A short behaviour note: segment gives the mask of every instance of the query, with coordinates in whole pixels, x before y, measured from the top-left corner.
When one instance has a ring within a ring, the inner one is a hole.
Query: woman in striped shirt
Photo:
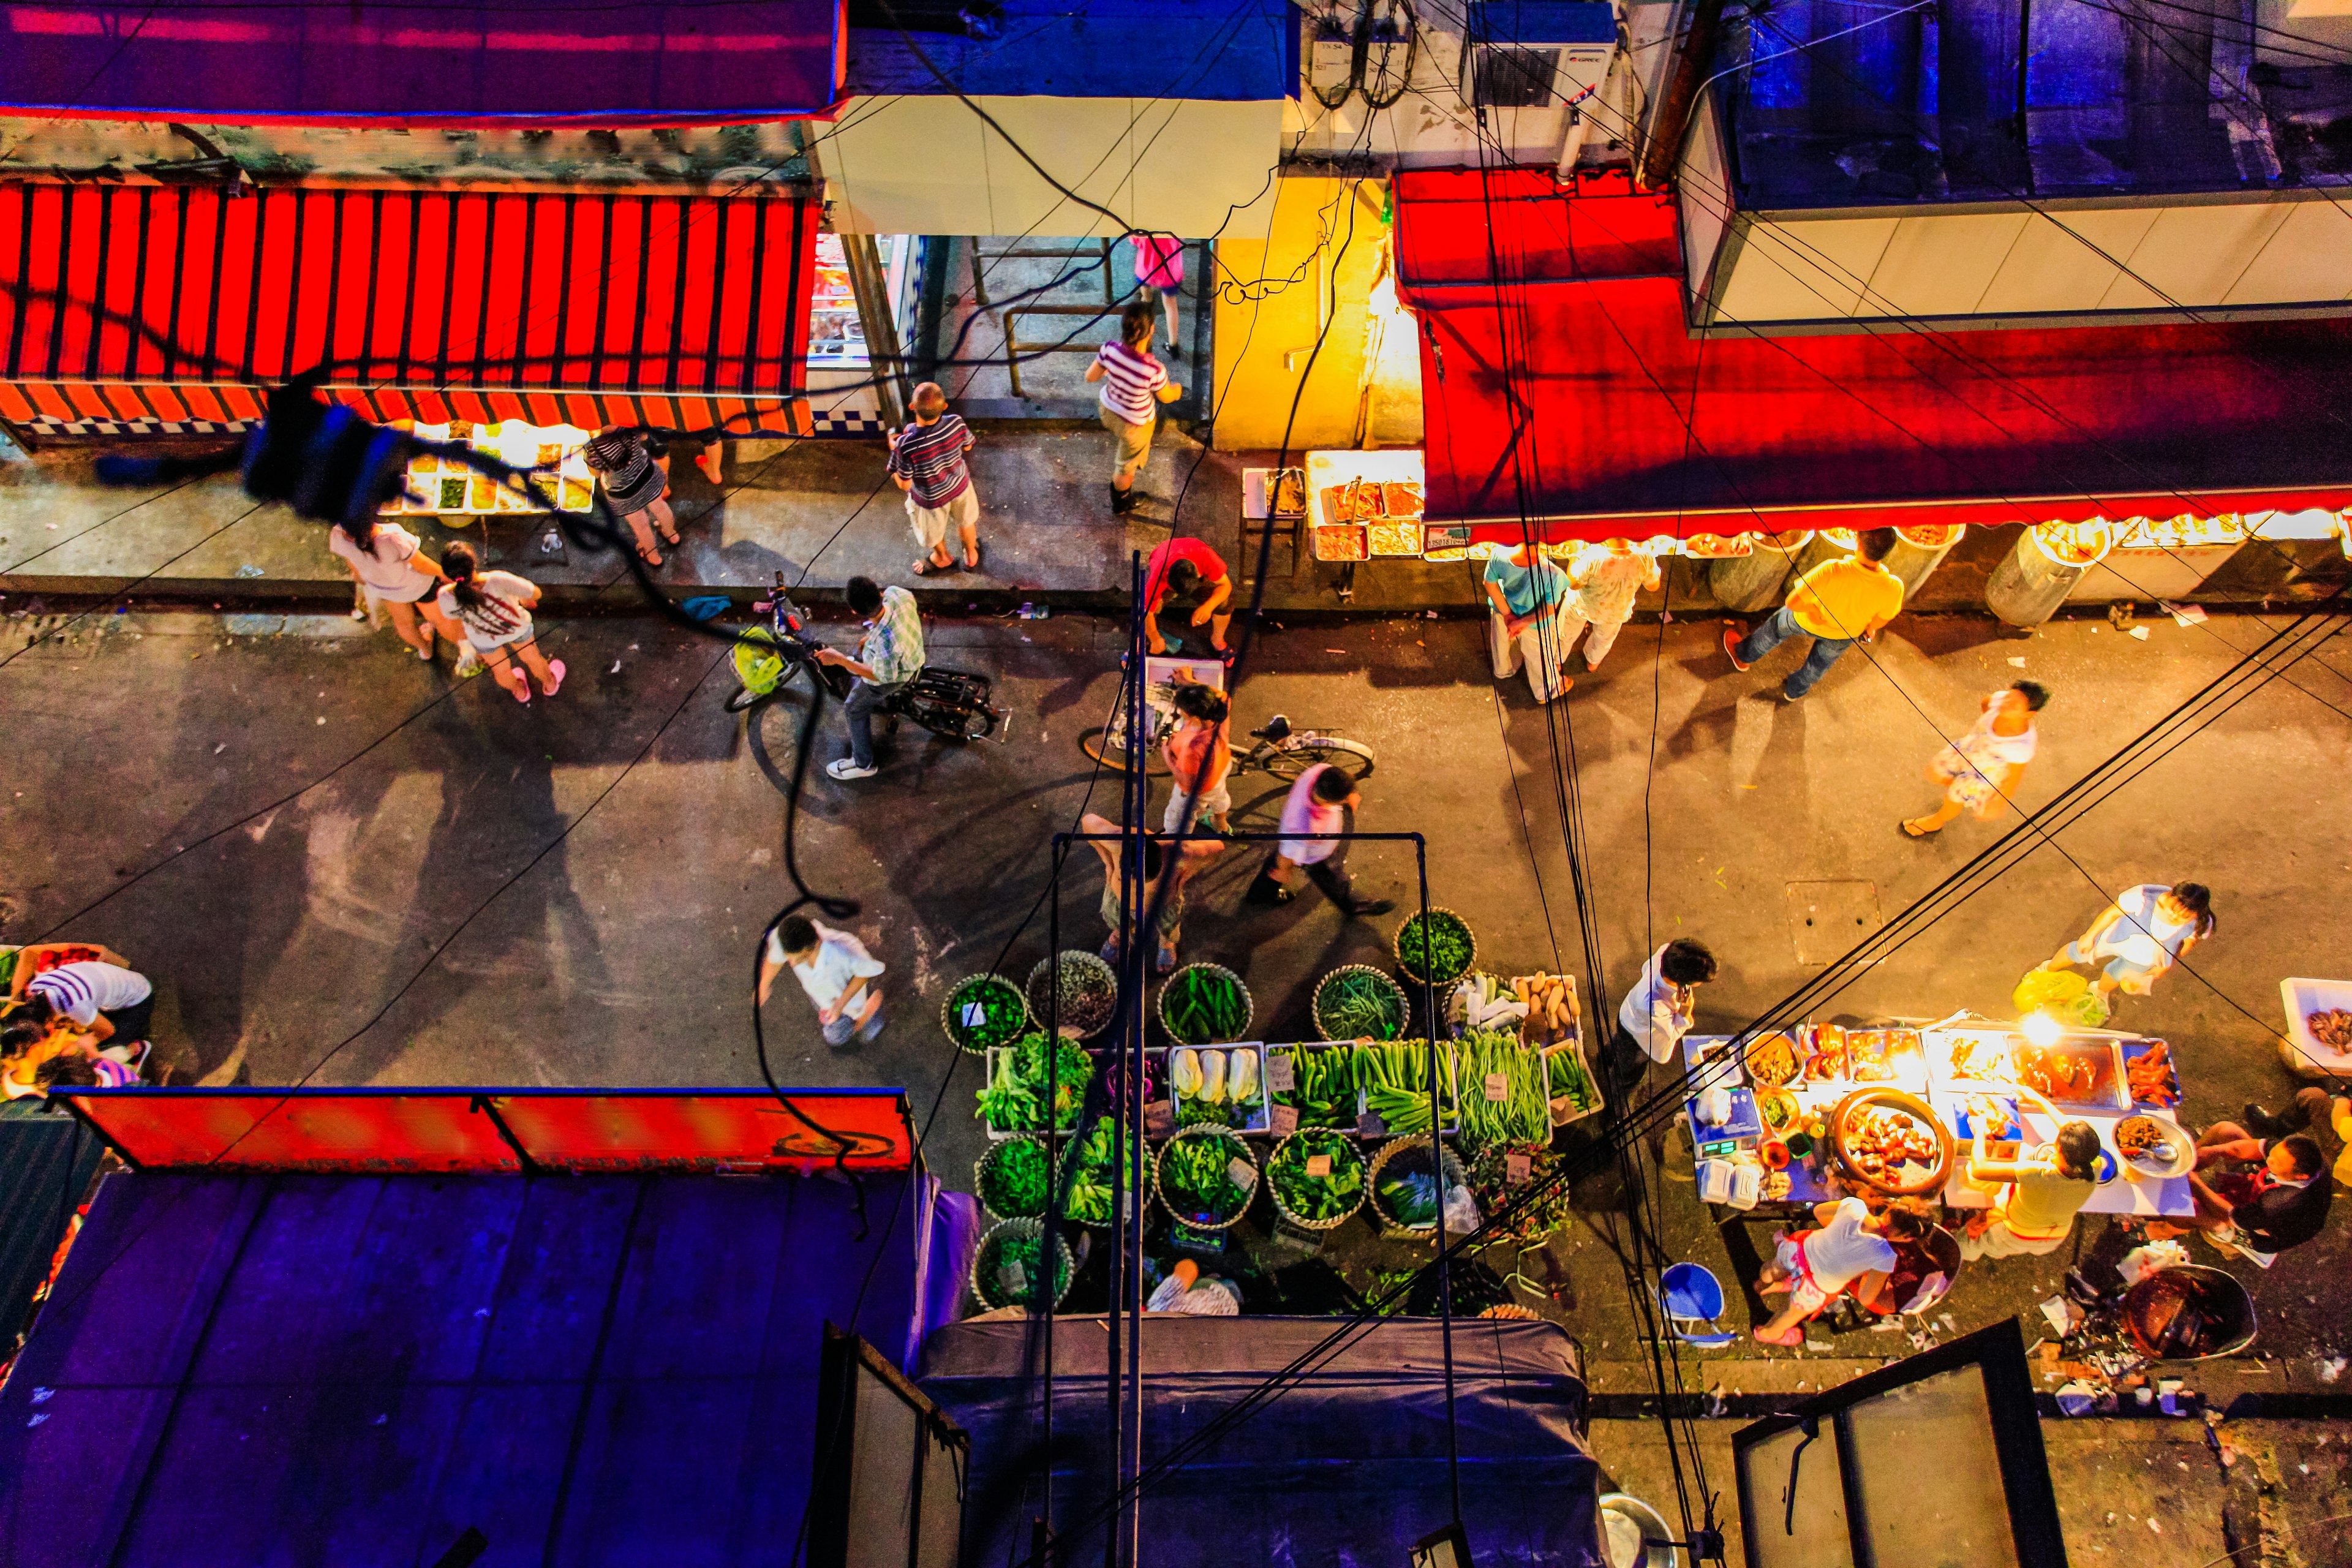
[[[1100,383],[1100,419],[1114,438],[1114,460],[1110,489],[1113,513],[1131,511],[1136,502],[1132,489],[1135,476],[1146,461],[1156,426],[1159,404],[1173,402],[1181,395],[1182,388],[1171,381],[1164,367],[1150,353],[1157,315],[1152,305],[1132,302],[1121,313],[1121,341],[1103,344],[1085,377],[1090,383]]]

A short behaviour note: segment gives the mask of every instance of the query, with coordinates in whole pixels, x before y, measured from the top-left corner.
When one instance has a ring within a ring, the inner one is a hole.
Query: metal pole
[[[1127,885],[1129,896],[1121,919],[1135,934],[1123,950],[1136,978],[1130,1017],[1138,1133],[1134,1156],[1136,1204],[1129,1233],[1128,1296],[1122,1306],[1128,1317],[1126,1384],[1126,1451],[1114,1460],[1122,1475],[1139,1472],[1142,1433],[1140,1346],[1144,1212],[1142,1199],[1142,1087],[1145,1043],[1145,946],[1150,892],[1142,836],[1150,798],[1142,722],[1149,694],[1143,621],[1146,607],[1144,559],[1140,552],[1130,552],[1131,615],[1129,665],[1131,682],[1129,772],[1133,786],[1132,816],[1121,825],[1123,832],[1132,824],[1131,874]],[[1139,1563],[1140,1498],[1130,1499],[1125,1517],[1129,1568]]]
[[[1050,1568],[1054,1492],[1053,1422],[1054,1369],[1054,1277],[1056,1262],[1058,1185],[1053,1179],[1059,1034],[1058,1024],[1059,974],[1058,897],[1049,898],[1048,919],[1049,952],[1047,965],[1046,1093],[1043,1114],[1049,1173],[1049,1201],[1042,1229],[1039,1263],[1043,1277],[1043,1443],[1042,1508],[1035,1532],[1036,1549]],[[1052,885],[1057,893],[1061,856],[1066,847],[1057,846]]]
[[[1437,1238],[1449,1481],[1454,1522],[1458,1528],[1463,1523],[1460,1486],[1454,1362],[1451,1337],[1450,1261],[1443,1170],[1441,1079],[1439,1066],[1441,1020],[1434,1003],[1435,988],[1431,977],[1429,889],[1425,844],[1416,837],[1415,843],[1423,938],[1421,987],[1428,1035],[1432,1158],[1438,1201]],[[1460,1083],[1455,1084],[1457,1101],[1465,1090]]]

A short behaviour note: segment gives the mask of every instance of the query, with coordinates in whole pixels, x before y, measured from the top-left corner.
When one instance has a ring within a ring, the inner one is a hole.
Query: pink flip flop
[[[550,678],[545,684],[544,694],[551,699],[557,694],[567,672],[564,660],[553,659],[549,662]]]
[[[530,699],[528,676],[526,674],[519,689],[509,689],[511,693],[520,703],[529,705]]]

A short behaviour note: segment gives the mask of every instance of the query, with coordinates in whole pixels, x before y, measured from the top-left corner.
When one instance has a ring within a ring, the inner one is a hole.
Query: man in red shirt
[[[1226,564],[1211,548],[1196,538],[1178,537],[1160,544],[1151,552],[1145,563],[1145,627],[1150,652],[1164,656],[1170,649],[1157,621],[1163,609],[1189,611],[1191,626],[1209,625],[1211,647],[1221,655],[1231,655],[1226,643],[1233,584]]]

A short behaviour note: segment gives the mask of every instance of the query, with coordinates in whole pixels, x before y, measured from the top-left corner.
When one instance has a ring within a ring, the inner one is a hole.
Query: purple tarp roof
[[[327,125],[453,126],[569,122],[594,125],[710,123],[824,112],[835,105],[844,68],[842,0],[697,0],[690,4],[616,5],[613,0],[502,0],[466,5],[423,0],[364,0],[350,5],[222,4],[217,0],[7,0],[0,5],[0,113],[228,123],[296,122]]]

